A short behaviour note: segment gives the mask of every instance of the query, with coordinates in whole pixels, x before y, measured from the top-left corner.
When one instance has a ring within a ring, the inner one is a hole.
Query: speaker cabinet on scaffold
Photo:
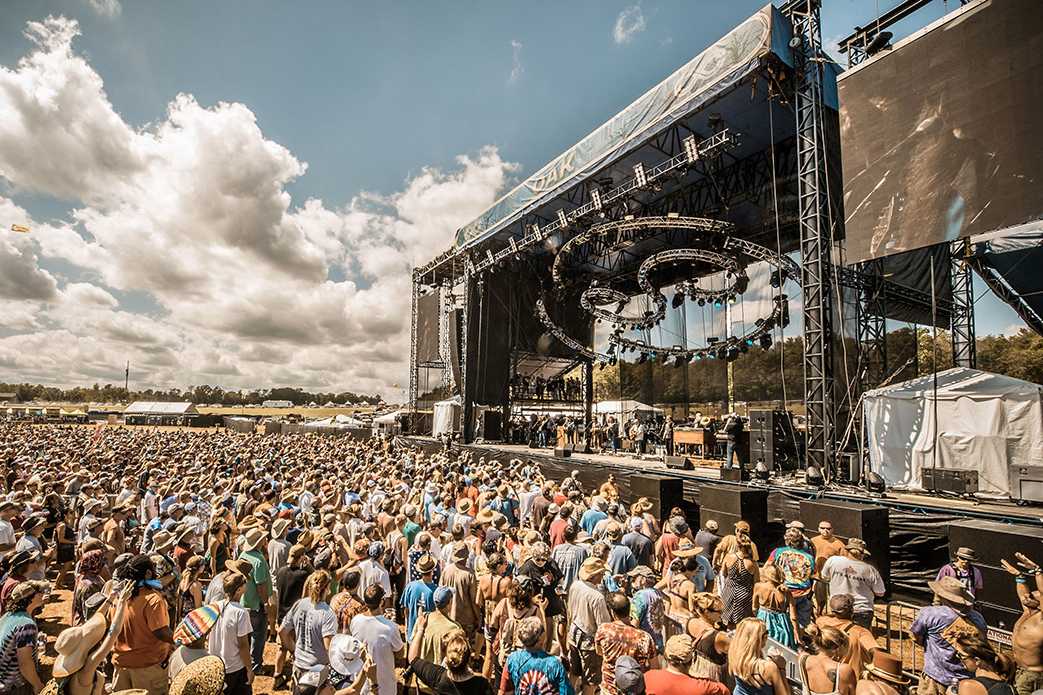
[[[672,507],[684,508],[683,480],[679,478],[657,476],[653,475],[632,475],[628,476],[630,487],[630,502],[636,501],[640,497],[647,497],[653,505],[651,512],[657,519],[664,519]]]
[[[890,535],[889,510],[884,507],[842,501],[820,500],[801,500],[800,505],[800,521],[806,526],[806,532],[809,537],[817,534],[817,526],[822,521],[829,521],[836,535],[845,541],[853,537],[861,538],[871,554],[867,561],[878,569],[886,585],[890,586]]]

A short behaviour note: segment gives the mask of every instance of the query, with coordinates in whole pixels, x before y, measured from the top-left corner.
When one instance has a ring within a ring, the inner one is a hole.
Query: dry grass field
[[[232,416],[238,415],[243,416],[269,416],[298,415],[311,419],[322,418],[339,415],[353,415],[357,413],[365,414],[374,412],[375,408],[369,405],[365,406],[323,407],[312,408],[297,406],[286,408],[240,407],[214,407],[200,406],[196,409],[202,414],[214,414]]]

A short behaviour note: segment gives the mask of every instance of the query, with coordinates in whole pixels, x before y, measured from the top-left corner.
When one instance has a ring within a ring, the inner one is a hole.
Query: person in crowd
[[[465,544],[460,543],[455,546],[452,555],[452,563],[445,567],[440,583],[441,587],[450,590],[451,604],[448,614],[454,622],[469,635],[475,635],[481,619],[481,610],[478,604],[478,581],[473,569],[469,566],[470,552]]]
[[[65,683],[65,692],[69,695],[96,695],[105,689],[105,674],[99,667],[110,655],[118,633],[122,630],[127,603],[134,588],[133,584],[128,582],[112,586],[112,595],[106,595],[91,617],[82,624],[65,629],[57,636],[54,647],[57,655],[52,668],[52,678],[63,679]]]
[[[338,631],[338,623],[336,615],[328,603],[331,579],[327,570],[316,570],[308,578],[305,584],[303,597],[297,601],[284,618],[280,626],[279,635],[285,649],[292,652],[294,656],[294,671],[296,675],[317,665],[324,666],[329,664],[329,646],[333,637]]]
[[[851,537],[845,547],[846,555],[833,555],[824,562],[820,571],[821,580],[828,584],[828,595],[850,595],[854,603],[853,621],[865,628],[872,628],[875,599],[882,597],[886,590],[882,577],[877,569],[867,561],[869,553],[863,540]]]
[[[472,672],[470,667],[471,655],[471,647],[466,635],[458,631],[448,636],[444,648],[445,655],[441,663],[435,663],[419,658],[413,660],[409,666],[409,671],[413,674],[436,695],[492,695],[493,691],[489,682],[484,676]]]
[[[251,651],[251,635],[254,626],[249,611],[242,603],[248,581],[246,575],[235,572],[226,572],[222,581],[222,590],[225,597],[217,623],[209,632],[208,641],[208,650],[210,655],[220,657],[224,667],[225,695],[251,695],[254,677],[253,661]]]
[[[812,593],[815,568],[815,557],[810,544],[803,534],[803,524],[797,520],[788,525],[784,535],[785,545],[775,549],[770,553],[767,562],[780,570],[783,578],[783,583],[795,607],[798,624],[802,629],[812,621],[813,615]]]
[[[928,583],[938,604],[921,608],[909,629],[911,636],[924,650],[923,670],[917,690],[918,695],[944,695],[948,689],[973,675],[964,665],[956,651],[954,642],[961,635],[984,637],[986,626],[985,620],[973,607],[974,599],[967,587],[956,577],[949,576]]]
[[[721,619],[726,626],[733,626],[753,615],[753,587],[759,579],[759,569],[754,558],[753,545],[748,536],[740,533],[736,537],[736,542],[722,560],[719,575],[722,579],[721,593],[724,603],[724,612]],[[718,552],[724,544],[723,540],[718,547]]]
[[[395,695],[397,691],[395,668],[395,658],[404,650],[405,644],[395,623],[382,614],[382,609],[385,602],[385,588],[380,584],[375,582],[366,589],[362,597],[367,610],[351,620],[351,634],[363,643],[375,666],[376,684],[375,695]]]
[[[718,545],[722,536],[718,535],[719,525],[718,521],[714,519],[709,519],[696,533],[694,540],[695,545],[703,549],[699,556],[711,561]]]
[[[0,621],[0,682],[5,690],[16,695],[29,695],[40,692],[44,686],[39,672],[38,647],[39,628],[33,616],[41,607],[50,587],[45,581],[26,580],[18,583],[8,595]]]
[[[736,627],[730,646],[728,656],[728,671],[735,681],[735,685],[732,691],[733,695],[790,695],[791,690],[788,682],[777,664],[772,660],[765,657],[764,650],[768,639],[767,630],[763,622],[754,618],[744,618]]]
[[[435,609],[433,598],[438,585],[432,580],[436,562],[428,553],[418,558],[416,565],[416,571],[420,574],[420,578],[409,582],[405,587],[401,595],[400,605],[406,617],[406,642],[412,641],[414,627],[419,616],[423,613],[429,613]]]
[[[765,624],[770,638],[791,649],[797,648],[797,638],[801,631],[798,621],[796,606],[791,592],[785,584],[782,571],[775,564],[768,564],[760,571],[760,581],[754,585],[752,599],[752,608],[757,618]]]
[[[420,614],[414,628],[412,638],[409,644],[409,659],[422,658],[435,663],[441,663],[444,656],[444,642],[448,635],[458,632],[466,633],[459,624],[452,619],[451,614],[453,599],[453,591],[446,587],[438,587],[432,597],[433,611]]]
[[[956,651],[965,668],[974,675],[959,682],[958,695],[1014,695],[1014,690],[1010,683],[1014,675],[1015,663],[1009,656],[997,652],[987,640],[966,633],[957,638]]]
[[[260,672],[263,663],[264,646],[270,628],[269,624],[268,607],[272,591],[272,582],[265,549],[268,534],[260,528],[255,527],[247,531],[242,537],[241,553],[239,559],[248,562],[250,567],[245,590],[241,600],[243,607],[249,611],[252,629],[250,637],[251,647],[252,673]]]
[[[650,695],[729,695],[729,689],[719,681],[691,676],[690,673],[695,656],[693,640],[687,635],[674,635],[668,639],[665,645],[663,659],[665,668],[647,670],[644,675],[644,691]]]
[[[1012,652],[1017,668],[1014,686],[1018,695],[1028,695],[1043,688],[1043,571],[1037,563],[1021,553],[1015,553],[1015,564],[1003,559],[1002,564],[1005,569],[1014,576],[1016,592],[1022,606],[1022,613],[1016,622],[1012,634]]]
[[[182,616],[203,605],[203,587],[201,579],[206,566],[204,558],[198,555],[194,555],[187,560],[178,587],[178,606],[177,615]]]
[[[541,646],[544,640],[544,625],[537,617],[530,617],[520,621],[516,630],[517,638],[522,646],[508,656],[503,669],[499,687],[500,695],[539,693],[543,695],[575,695],[575,690],[564,664],[559,657],[548,654]]]
[[[861,678],[866,667],[871,663],[874,652],[879,648],[871,631],[853,620],[854,610],[854,598],[848,594],[834,594],[829,598],[828,607],[828,613],[819,616],[815,622],[819,629],[832,628],[844,633],[848,637],[849,647],[845,661],[851,666],[857,677]]]
[[[591,556],[582,566],[568,593],[567,612],[570,620],[567,631],[567,643],[571,672],[580,678],[584,695],[592,695],[601,680],[601,659],[595,649],[595,636],[600,625],[611,621],[611,615],[601,588],[607,569],[603,561]]]
[[[819,628],[816,624],[808,625],[807,632],[817,653],[811,654],[802,654],[799,660],[801,681],[807,695],[854,695],[858,679],[855,671],[846,660],[849,650],[849,637],[843,632],[835,628],[827,627]]]
[[[619,695],[614,681],[616,662],[622,656],[628,656],[636,660],[644,672],[657,665],[658,655],[655,643],[649,634],[631,623],[631,610],[630,601],[625,594],[616,592],[609,595],[606,602],[613,617],[612,621],[599,625],[594,637],[594,648],[602,663],[601,676],[601,692],[607,695]]]
[[[209,655],[208,643],[210,631],[215,627],[224,607],[220,604],[208,604],[189,612],[173,632],[175,648],[170,657],[168,664],[168,676],[173,680],[188,665]],[[222,664],[222,681],[223,679],[223,662]]]
[[[876,649],[873,654],[873,661],[865,667],[862,677],[856,685],[856,695],[906,695],[911,681],[903,672],[901,660],[897,657],[884,650]]]
[[[821,571],[826,561],[833,556],[843,556],[846,550],[844,542],[839,538],[835,536],[832,522],[828,520],[821,520],[817,526],[818,534],[810,539],[815,557],[814,590],[813,594],[815,605],[819,612],[825,612],[825,607],[829,595],[827,582],[821,580]]]
[[[968,547],[959,547],[951,561],[940,568],[936,576],[936,581],[948,577],[953,577],[959,580],[973,597],[979,595],[984,585],[982,571],[974,564],[977,560],[975,551]]]
[[[173,641],[169,605],[163,594],[151,556],[138,554],[126,561],[117,573],[117,578],[133,584],[131,597],[126,608],[126,616],[115,642],[112,661],[114,667],[113,690],[140,689],[148,691],[149,695],[164,695],[168,687],[165,664],[173,647]]]

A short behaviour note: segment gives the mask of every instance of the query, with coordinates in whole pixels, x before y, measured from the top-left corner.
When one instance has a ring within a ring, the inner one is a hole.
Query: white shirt
[[[249,612],[237,602],[229,602],[224,608],[216,624],[210,633],[208,640],[208,649],[210,654],[220,657],[225,665],[225,673],[230,674],[244,669],[245,665],[240,657],[238,638],[252,634],[252,629]]]
[[[354,617],[351,622],[351,634],[364,643],[376,667],[377,677],[377,695],[395,695],[397,690],[394,662],[394,654],[403,648],[404,644],[397,626],[385,617],[362,614]]]
[[[853,597],[854,611],[859,613],[873,611],[875,596],[884,594],[885,586],[881,576],[877,569],[868,563],[848,557],[837,555],[827,559],[821,572],[822,579],[829,581],[829,595],[848,594]]]
[[[383,566],[371,559],[366,559],[358,564],[360,577],[357,593],[360,597],[364,595],[367,588],[372,585],[379,584],[384,588],[386,596],[391,596],[390,574]]]
[[[16,542],[14,529],[12,524],[6,520],[0,519],[0,545],[8,545],[13,546]]]

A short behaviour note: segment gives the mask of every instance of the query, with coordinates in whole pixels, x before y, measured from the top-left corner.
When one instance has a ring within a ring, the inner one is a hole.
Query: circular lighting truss
[[[553,284],[560,290],[582,281],[581,273],[567,278],[575,257],[592,251],[583,247],[596,243],[607,244],[610,252],[669,230],[692,232],[692,246],[657,252],[644,259],[638,269],[637,284],[655,307],[640,317],[626,316],[621,312],[632,297],[614,288],[599,286],[595,279],[580,295],[580,306],[597,319],[611,323],[614,329],[608,338],[609,346],[605,354],[595,352],[567,334],[550,318],[544,297],[538,298],[536,306],[537,317],[552,335],[579,354],[602,363],[613,363],[628,350],[638,353],[640,363],[651,357],[663,357],[678,366],[694,359],[719,358],[731,361],[758,343],[765,348],[771,345],[771,333],[777,325],[785,326],[789,322],[787,296],[780,293],[773,298],[773,310],[765,317],[761,317],[744,333],[697,348],[661,347],[622,336],[624,329],[642,330],[654,327],[665,317],[667,299],[652,281],[653,273],[662,268],[689,265],[700,274],[675,283],[682,303],[687,296],[703,305],[709,300],[718,306],[745,292],[749,281],[745,268],[752,262],[763,261],[770,267],[773,288],[779,288],[785,277],[799,277],[799,265],[767,247],[727,235],[734,228],[730,223],[704,218],[669,216],[661,217],[628,218],[597,225],[568,240],[556,254],[552,269]],[[706,265],[724,273],[728,281],[721,290],[698,287],[699,277],[706,274]],[[603,307],[617,304],[615,312]]]

